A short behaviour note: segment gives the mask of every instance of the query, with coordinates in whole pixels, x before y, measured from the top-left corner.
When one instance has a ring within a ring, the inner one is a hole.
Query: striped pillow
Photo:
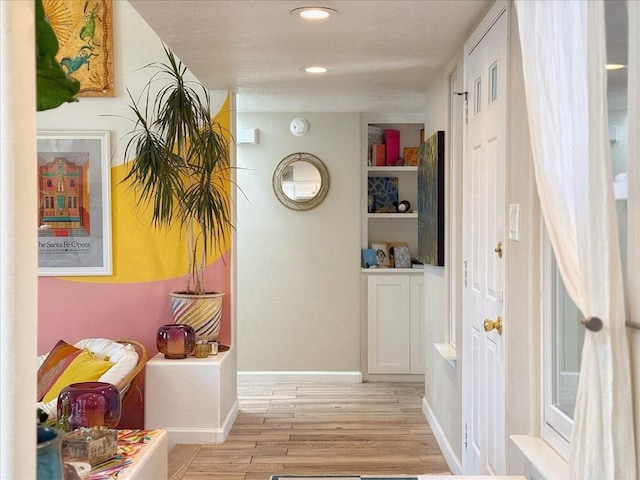
[[[74,347],[60,339],[41,365],[37,373],[37,397],[36,401],[41,401],[45,395],[51,388],[70,364],[84,350]]]

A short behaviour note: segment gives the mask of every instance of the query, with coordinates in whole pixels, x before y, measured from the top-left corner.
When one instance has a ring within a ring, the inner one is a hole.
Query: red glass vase
[[[104,382],[77,382],[63,388],[58,396],[57,407],[58,419],[65,419],[69,430],[84,427],[105,426],[109,428],[115,428],[120,420],[122,407],[121,395],[119,390],[115,385]]]
[[[183,359],[193,352],[196,338],[194,328],[185,324],[166,324],[158,328],[156,339],[156,344],[158,351],[164,355],[168,359]]]

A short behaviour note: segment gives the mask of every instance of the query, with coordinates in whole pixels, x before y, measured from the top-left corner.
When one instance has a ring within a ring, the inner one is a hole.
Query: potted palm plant
[[[209,91],[199,82],[186,80],[187,69],[175,56],[172,51],[164,46],[168,62],[150,64],[146,68],[156,70],[145,86],[137,103],[128,91],[136,127],[130,132],[125,151],[125,158],[130,167],[123,181],[135,190],[137,209],[150,209],[152,227],[169,228],[177,223],[184,234],[187,251],[188,267],[185,290],[171,293],[171,303],[176,323],[185,323],[194,327],[197,336],[213,340],[217,339],[220,326],[223,292],[205,290],[204,271],[210,254],[225,242],[232,228],[229,191],[230,143],[223,127],[211,117]],[[152,85],[163,85],[157,93],[152,93]]]

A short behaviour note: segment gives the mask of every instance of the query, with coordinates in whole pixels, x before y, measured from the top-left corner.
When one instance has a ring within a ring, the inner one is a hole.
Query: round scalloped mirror
[[[296,210],[308,210],[320,204],[326,196],[329,188],[329,173],[325,165],[319,158],[312,154],[300,152],[289,155],[282,159],[274,171],[273,180],[273,187],[275,195],[282,204],[289,208]]]

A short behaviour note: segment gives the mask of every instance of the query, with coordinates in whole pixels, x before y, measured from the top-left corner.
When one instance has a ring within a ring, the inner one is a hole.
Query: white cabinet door
[[[367,296],[368,303],[368,373],[395,374],[404,374],[410,372],[410,277],[398,275],[369,275],[368,280]]]
[[[410,371],[411,374],[424,374],[426,371],[426,341],[425,318],[426,314],[424,301],[425,297],[424,292],[424,275],[412,276],[410,282],[410,296],[411,300],[410,319],[410,350],[411,354]]]

